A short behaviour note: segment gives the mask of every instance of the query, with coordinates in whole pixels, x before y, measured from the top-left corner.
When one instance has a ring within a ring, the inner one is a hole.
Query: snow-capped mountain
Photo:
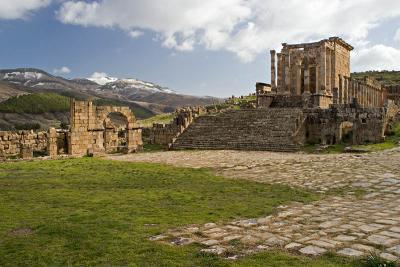
[[[0,70],[0,81],[7,82],[19,87],[24,91],[32,93],[32,92],[51,91],[80,99],[94,99],[98,98],[132,102],[136,102],[146,106],[156,106],[160,110],[161,105],[163,110],[172,110],[184,106],[191,106],[212,104],[217,99],[209,97],[199,97],[180,94],[166,87],[158,85],[154,83],[131,78],[127,79],[112,77],[104,73],[94,73],[90,78],[66,79],[62,77],[52,75],[40,69],[28,68],[22,68],[18,69],[12,69]]]

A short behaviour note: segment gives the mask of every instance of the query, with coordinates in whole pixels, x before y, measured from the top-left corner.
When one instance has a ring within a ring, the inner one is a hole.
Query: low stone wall
[[[7,157],[22,156],[22,150],[28,150],[40,152],[46,152],[48,143],[47,132],[40,132],[36,133],[33,131],[0,131],[0,157]]]
[[[35,152],[40,155],[45,155],[54,156],[67,153],[67,133],[63,130],[57,130],[52,128],[47,132],[34,132],[33,130],[21,131],[0,131],[0,159],[9,158],[32,158]]]

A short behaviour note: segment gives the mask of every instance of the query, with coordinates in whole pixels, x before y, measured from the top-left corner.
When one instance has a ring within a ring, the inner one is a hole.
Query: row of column
[[[379,88],[364,84],[358,81],[352,80],[351,78],[339,75],[339,87],[336,94],[334,96],[334,103],[341,104],[348,104],[352,103],[354,98],[356,98],[358,103],[361,107],[379,107],[383,106],[384,102],[384,91]]]
[[[274,50],[270,50],[271,62],[271,83],[272,91],[282,94],[290,94],[291,87],[295,87],[296,94],[300,94],[302,82],[302,68],[304,67],[304,93],[311,93],[310,82],[310,67],[308,64],[308,54],[305,52],[305,63],[303,67],[301,64],[292,65],[295,69],[291,68],[291,60],[290,49],[282,49],[282,53],[278,53]],[[331,58],[328,60],[326,44],[321,46],[321,48],[319,61],[315,67],[315,91],[318,93],[324,93],[328,89],[327,82],[327,75],[329,75],[330,69],[329,67]],[[295,72],[296,77],[294,86],[291,85],[291,72]]]

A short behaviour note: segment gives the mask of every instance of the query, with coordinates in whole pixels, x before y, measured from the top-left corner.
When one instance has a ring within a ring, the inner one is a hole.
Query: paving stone
[[[398,257],[392,254],[388,253],[382,253],[381,252],[380,257],[388,261],[392,261],[393,262],[398,260]]]
[[[391,238],[384,236],[375,234],[368,237],[367,238],[368,241],[376,245],[380,245],[388,247],[389,246],[396,244],[398,241],[397,239]]]
[[[225,248],[221,247],[212,247],[214,248],[201,249],[201,252],[209,253],[219,255],[223,254],[226,251]]]
[[[315,256],[320,255],[326,252],[328,250],[319,247],[313,246],[307,246],[299,250],[299,252],[306,255],[310,255]]]
[[[350,248],[346,248],[339,250],[337,253],[341,255],[352,257],[360,257],[364,255],[364,252],[360,251]]]
[[[295,249],[297,249],[303,246],[302,244],[294,242],[291,243],[286,245],[285,248],[286,249],[290,250]]]
[[[344,235],[341,235],[337,236],[333,239],[340,241],[346,242],[353,241],[357,239],[357,237],[353,236]]]
[[[396,238],[400,240],[400,233],[393,232],[389,231],[383,231],[378,233],[381,235],[384,235],[390,237]]]
[[[206,240],[200,243],[207,246],[213,246],[218,244],[219,242],[220,241],[216,240],[210,239],[212,240]]]
[[[369,224],[367,225],[362,225],[358,228],[362,231],[370,233],[368,232],[374,232],[383,228],[385,227],[383,225],[373,224]]]
[[[376,251],[376,248],[362,244],[353,244],[351,247],[356,250],[367,252],[371,252],[369,253]]]
[[[324,241],[318,240],[310,240],[312,241],[308,241],[307,244],[311,244],[316,246],[328,249],[331,249],[335,247],[336,246],[332,244]]]
[[[227,235],[229,236],[225,236],[223,239],[224,242],[230,242],[228,241],[236,240],[242,238],[242,235]]]
[[[245,236],[241,239],[239,240],[244,244],[255,244],[260,242],[260,239],[256,237],[250,235],[246,235],[248,236]]]
[[[377,220],[376,222],[381,224],[394,225],[398,224],[399,223],[393,220],[385,219],[380,219],[382,220]]]
[[[393,247],[392,247],[388,249],[388,251],[395,254],[400,256],[400,245],[398,245]]]

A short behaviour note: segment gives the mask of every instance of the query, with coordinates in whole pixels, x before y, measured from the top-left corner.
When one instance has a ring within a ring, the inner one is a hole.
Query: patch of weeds
[[[393,261],[389,261],[382,258],[379,255],[375,254],[371,254],[365,259],[361,260],[361,267],[397,267],[399,266],[397,263]]]

